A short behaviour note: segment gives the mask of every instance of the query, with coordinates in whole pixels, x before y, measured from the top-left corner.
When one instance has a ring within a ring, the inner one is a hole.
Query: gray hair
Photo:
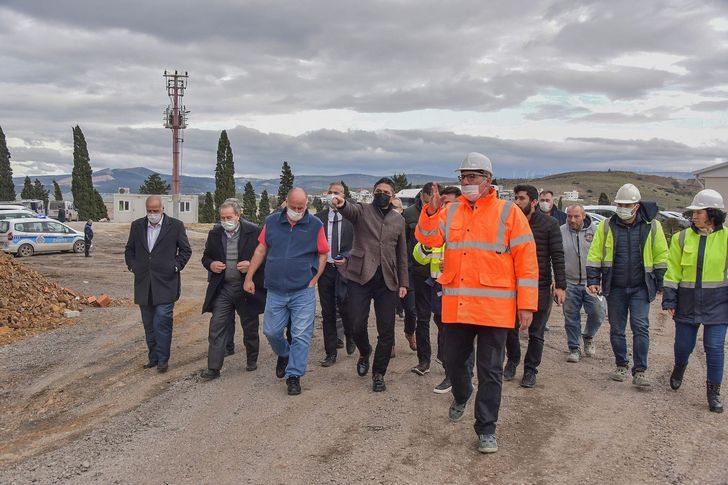
[[[567,212],[567,214],[570,209],[574,209],[579,208],[584,213],[586,212],[583,206],[579,204],[572,204],[568,206],[567,205],[565,212]]]
[[[219,211],[225,208],[232,208],[235,214],[239,216],[241,213],[241,208],[240,204],[238,200],[234,198],[228,198],[219,206],[218,211]]]

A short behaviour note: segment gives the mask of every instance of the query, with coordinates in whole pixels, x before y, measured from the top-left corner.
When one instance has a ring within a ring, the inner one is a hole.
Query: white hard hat
[[[455,171],[485,171],[492,175],[493,173],[492,164],[489,158],[482,154],[475,152],[470,152],[463,160],[460,167]]]
[[[641,200],[641,196],[640,192],[636,186],[630,183],[629,183],[622,186],[617,192],[614,201],[616,203],[630,204],[637,203]]]
[[[723,199],[720,193],[712,189],[703,189],[695,195],[691,204],[685,209],[696,210],[714,208],[724,210],[725,208]]]

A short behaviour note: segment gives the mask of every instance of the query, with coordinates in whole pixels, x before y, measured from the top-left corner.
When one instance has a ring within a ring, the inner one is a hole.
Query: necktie
[[[331,248],[331,255],[332,259],[339,255],[339,230],[338,217],[335,217],[333,221],[332,232],[332,241],[330,242]]]

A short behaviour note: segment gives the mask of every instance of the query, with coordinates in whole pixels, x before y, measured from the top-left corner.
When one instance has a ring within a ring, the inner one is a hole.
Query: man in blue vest
[[[309,350],[314,328],[315,304],[315,287],[325,268],[329,248],[322,222],[307,211],[307,195],[302,188],[293,188],[286,197],[286,210],[272,214],[267,219],[258,239],[259,243],[252,258],[244,283],[244,291],[255,293],[254,275],[265,260],[264,278],[267,296],[264,318],[264,333],[277,357],[276,375],[280,378],[287,377],[286,381],[289,396],[301,394],[300,378],[306,372]],[[292,343],[289,343],[283,335],[290,318]]]

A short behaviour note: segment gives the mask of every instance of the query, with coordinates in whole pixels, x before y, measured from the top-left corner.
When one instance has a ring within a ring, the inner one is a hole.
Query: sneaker
[[[410,348],[413,352],[417,350],[416,338],[414,334],[406,333],[405,331],[405,336]]]
[[[454,422],[458,422],[463,418],[469,399],[462,403],[458,403],[454,398],[449,408],[448,415],[450,420]]]
[[[578,363],[580,359],[581,354],[578,348],[573,350],[570,350],[569,354],[567,358],[567,362],[572,363]]]
[[[635,371],[634,373],[632,382],[634,386],[644,388],[652,386],[649,380],[645,375],[644,371]]]
[[[412,372],[422,376],[430,372],[430,365],[427,363],[419,363],[419,364],[411,369]]]
[[[531,370],[525,370],[520,385],[525,388],[531,388],[535,387],[536,381],[536,373]]]
[[[621,382],[625,381],[628,375],[628,367],[626,366],[617,366],[615,371],[611,374],[610,378],[615,381]]]
[[[498,447],[496,438],[496,434],[482,434],[478,436],[479,442],[478,451],[482,453],[494,453],[498,451]]]
[[[447,377],[445,377],[441,383],[436,386],[433,390],[434,393],[440,394],[444,394],[450,392],[452,388],[451,380]]]
[[[595,355],[595,346],[592,338],[585,337],[583,338],[584,346],[584,354],[588,357],[594,357]]]
[[[301,394],[300,377],[296,376],[290,376],[286,379],[287,387],[287,391],[288,395],[297,395]]]
[[[376,373],[378,374],[373,374],[373,384],[372,386],[373,392],[382,392],[386,390],[386,386],[384,380],[384,376],[381,374]]]
[[[517,370],[518,364],[517,362],[509,359],[506,364],[503,371],[503,380],[507,381],[511,381],[515,376]]]

